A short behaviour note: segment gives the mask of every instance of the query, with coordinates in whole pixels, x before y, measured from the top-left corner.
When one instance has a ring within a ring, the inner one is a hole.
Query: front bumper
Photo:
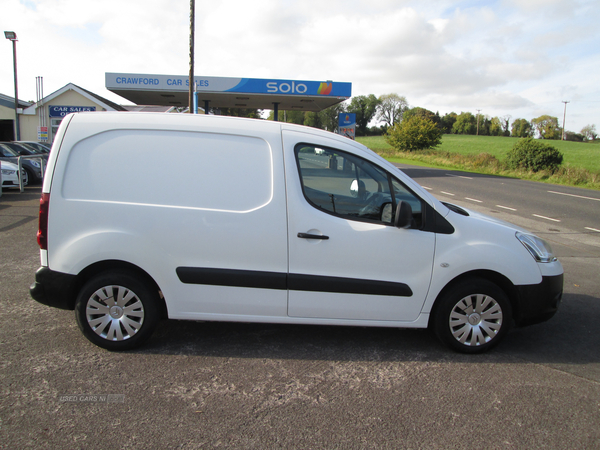
[[[69,274],[53,271],[47,267],[40,267],[36,273],[35,277],[35,281],[30,287],[30,294],[33,299],[45,305],[61,309],[74,310],[75,296],[79,288],[79,284],[77,276]]]
[[[517,326],[523,326],[535,324],[549,320],[557,311],[562,298],[563,290],[564,274],[552,276],[544,276],[541,283],[536,285],[526,285],[516,286],[518,301],[518,306],[515,312],[515,322]]]

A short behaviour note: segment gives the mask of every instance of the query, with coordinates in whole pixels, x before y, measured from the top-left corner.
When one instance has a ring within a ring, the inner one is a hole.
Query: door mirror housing
[[[398,228],[406,229],[411,228],[414,222],[412,208],[409,203],[404,201],[400,201],[396,208],[396,212],[394,221],[394,225]]]

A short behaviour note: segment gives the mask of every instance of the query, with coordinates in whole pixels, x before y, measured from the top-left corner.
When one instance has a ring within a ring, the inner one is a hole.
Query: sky
[[[380,95],[394,93],[406,97],[410,106],[419,106],[441,114],[467,112],[504,117],[532,119],[545,114],[557,117],[561,126],[566,102],[566,130],[578,132],[585,126],[594,124],[600,130],[600,0],[326,0],[196,0],[195,53],[195,76],[206,76],[352,82],[352,95]],[[121,105],[130,102],[105,89],[105,72],[176,75],[189,74],[189,0],[1,0],[0,25],[3,31],[16,31],[19,98],[26,101],[36,101],[36,77],[43,77],[45,96],[71,82]],[[0,43],[0,93],[14,97],[12,42]]]

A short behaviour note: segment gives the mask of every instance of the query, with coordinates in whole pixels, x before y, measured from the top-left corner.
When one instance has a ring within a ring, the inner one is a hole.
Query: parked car
[[[148,339],[161,317],[185,320],[425,328],[431,327],[443,343],[466,354],[484,351],[500,342],[513,323],[520,327],[550,319],[557,312],[563,293],[563,268],[546,241],[514,225],[438,200],[398,168],[355,141],[322,130],[279,122],[206,115],[122,113],[70,114],[62,120],[42,188],[38,237],[42,265],[29,292],[39,303],[75,311],[76,320],[87,340],[112,351],[133,348]],[[178,182],[167,187],[159,181],[165,173],[177,173]],[[164,148],[178,148],[176,157],[164,159]]]
[[[39,156],[39,158],[22,158],[22,168],[26,171],[25,179],[28,184],[34,184],[43,181],[42,166],[39,159],[40,158],[47,162],[48,158],[48,154],[43,154],[37,153],[32,150],[18,144],[15,144],[11,142],[2,142],[0,145],[0,159],[18,164],[18,156]]]
[[[17,174],[18,170],[18,166],[12,162],[6,161],[0,161],[0,164],[2,176],[2,188],[20,188],[19,184],[19,180]],[[21,175],[24,176],[24,169]]]
[[[31,148],[35,150],[46,154],[50,153],[51,147],[52,146],[45,144],[47,143],[43,143],[32,141],[13,141],[16,143],[26,146],[27,148]]]

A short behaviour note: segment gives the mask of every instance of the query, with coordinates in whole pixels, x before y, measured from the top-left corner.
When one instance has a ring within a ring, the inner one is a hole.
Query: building
[[[52,143],[63,118],[73,112],[127,111],[178,112],[187,109],[189,92],[188,77],[170,75],[106,73],[106,89],[136,104],[129,106],[119,105],[90,91],[71,83],[34,103],[19,101],[20,139],[24,141],[44,141]],[[218,114],[219,108],[274,109],[276,118],[278,110],[320,111],[351,97],[351,83],[326,81],[263,79],[215,77],[198,77],[194,80],[198,97],[198,112],[211,111]],[[0,94],[0,140],[6,141],[15,140],[15,126],[14,99]]]
[[[24,108],[20,115],[21,135],[21,140],[28,141],[39,141],[44,140],[39,134],[38,127],[47,127],[47,141],[51,143],[63,118],[71,112],[90,111],[126,111],[126,108],[76,85],[69,83],[62,88],[45,97],[41,101]]]
[[[15,105],[14,97],[10,97],[2,94],[0,94],[0,141],[10,141],[15,140]],[[19,100],[18,106],[20,112],[24,109],[29,107],[33,104]]]

